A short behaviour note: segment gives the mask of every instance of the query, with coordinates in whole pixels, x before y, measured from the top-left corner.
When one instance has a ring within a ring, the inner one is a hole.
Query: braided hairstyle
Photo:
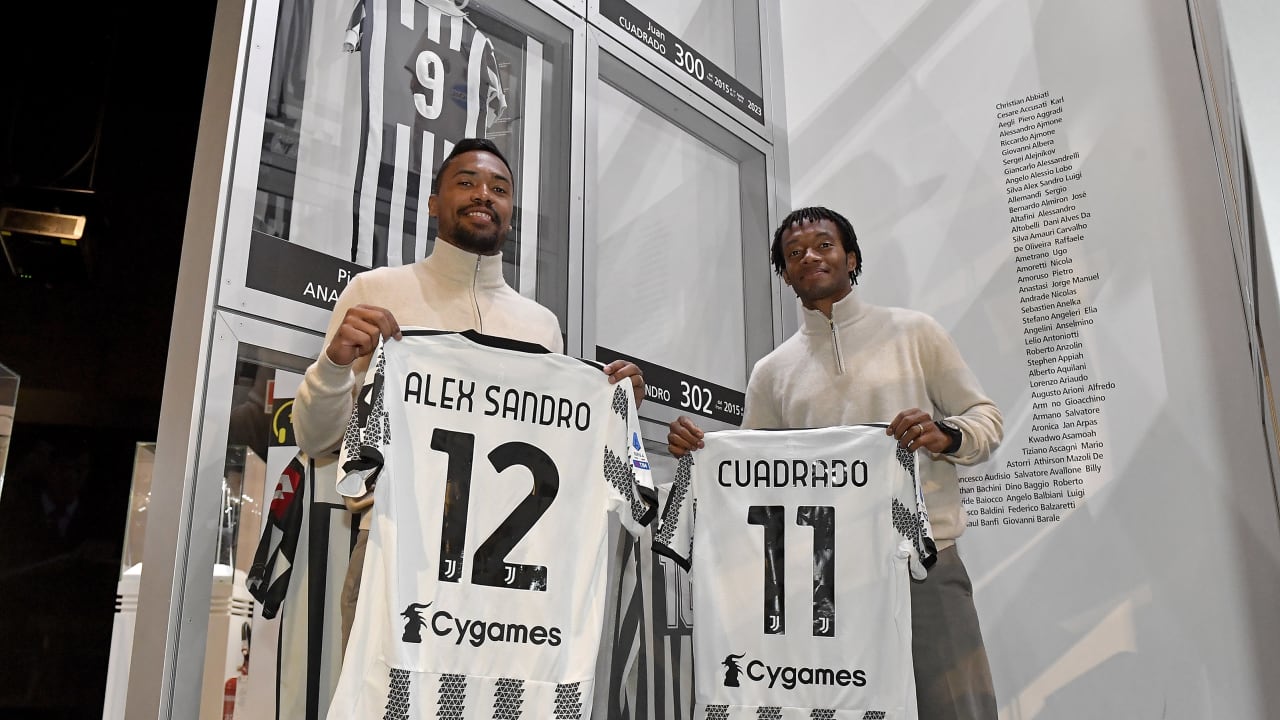
[[[858,244],[857,238],[849,220],[842,215],[825,207],[813,206],[795,210],[785,217],[775,232],[771,246],[771,260],[775,271],[780,277],[784,273],[786,266],[782,250],[782,236],[793,224],[827,220],[832,222],[840,232],[843,247],[846,253],[854,253],[857,258],[857,267],[849,273],[851,282],[856,285],[857,279],[863,269],[863,255]]]

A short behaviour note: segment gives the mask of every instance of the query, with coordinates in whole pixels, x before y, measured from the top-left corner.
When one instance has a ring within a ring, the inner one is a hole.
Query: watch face
[[[962,431],[956,426],[950,422],[945,420],[935,421],[935,425],[955,443],[957,441],[962,439]]]

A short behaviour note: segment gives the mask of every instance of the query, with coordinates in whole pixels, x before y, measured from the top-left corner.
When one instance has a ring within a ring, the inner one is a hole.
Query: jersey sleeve
[[[385,365],[382,347],[380,343],[352,409],[339,455],[339,479],[337,483],[337,491],[345,497],[358,498],[372,491],[378,477],[384,467],[384,449],[390,442],[390,421],[387,414],[383,396]]]
[[[287,592],[304,519],[308,460],[301,451],[289,463],[280,475],[269,506],[264,530],[259,542],[246,582],[247,591],[262,605],[262,617],[268,619],[275,618]]]
[[[492,41],[477,31],[477,35],[483,39],[480,100],[484,108],[482,121],[484,134],[488,134],[496,121],[504,116],[508,106],[508,102],[502,84],[497,61]]]
[[[628,382],[615,386],[609,415],[610,421],[603,454],[603,474],[609,485],[609,510],[615,513],[625,528],[635,536],[655,518],[657,503],[650,470],[639,430],[638,416]]]
[[[696,512],[696,501],[692,477],[695,464],[694,453],[687,453],[679,459],[675,479],[670,488],[652,544],[653,551],[670,558],[687,571],[691,568],[694,524]]]
[[[927,570],[936,560],[936,549],[928,514],[919,484],[917,454],[902,448],[897,448],[897,459],[904,470],[903,478],[892,500],[892,517],[894,526],[900,536],[900,549],[908,554],[910,571],[913,578],[923,580],[927,575]]]
[[[349,18],[343,40],[342,49],[349,54],[361,50],[363,35],[363,26],[365,15],[364,0],[355,0],[355,5]]]

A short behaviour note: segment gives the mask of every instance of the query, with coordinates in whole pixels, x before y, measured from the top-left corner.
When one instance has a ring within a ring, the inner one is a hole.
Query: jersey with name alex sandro
[[[476,334],[405,330],[403,339],[385,342],[374,359],[344,439],[342,493],[357,496],[372,484],[375,500],[360,600],[330,717],[460,718],[579,717],[590,710],[606,595],[608,514],[613,513],[630,532],[637,535],[655,514],[655,501],[629,382],[611,385],[599,366],[530,344]]]

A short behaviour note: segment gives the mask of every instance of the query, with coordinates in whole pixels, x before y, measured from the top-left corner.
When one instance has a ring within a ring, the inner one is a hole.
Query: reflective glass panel
[[[0,494],[3,494],[3,482],[10,437],[11,436],[19,385],[19,376],[8,369],[4,365],[0,365]]]
[[[734,49],[735,39],[732,30],[734,23],[735,0],[631,0],[633,5],[687,42],[725,70],[734,73],[736,64]]]
[[[525,3],[471,1],[460,8],[451,0],[358,0],[354,2],[282,0],[271,63],[247,284],[253,288],[289,298],[285,284],[254,273],[266,257],[278,264],[364,268],[412,263],[428,254],[437,232],[426,208],[435,170],[459,140],[485,136],[496,144],[512,168],[516,189],[513,228],[503,252],[508,282],[524,294],[545,301],[565,322],[568,227],[571,31]],[[543,272],[542,263],[560,264]]]
[[[757,93],[761,92],[761,56],[758,14],[759,10],[757,0],[628,0],[632,5],[732,76]]]
[[[597,344],[662,365],[692,376],[741,391],[746,384],[739,163],[607,83],[599,83],[596,315]]]

